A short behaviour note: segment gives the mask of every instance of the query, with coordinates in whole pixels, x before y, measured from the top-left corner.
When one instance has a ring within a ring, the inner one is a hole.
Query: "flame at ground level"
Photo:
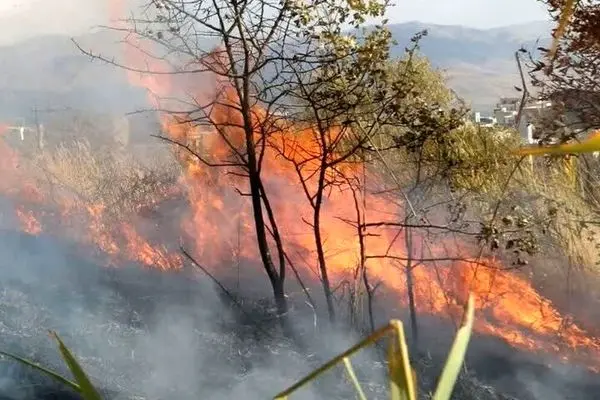
[[[585,363],[592,370],[600,369],[600,339],[589,336],[585,331],[559,312],[552,302],[540,295],[526,278],[507,270],[495,260],[468,260],[465,254],[476,254],[468,244],[440,239],[433,243],[415,233],[411,251],[413,258],[437,259],[457,259],[451,262],[422,262],[412,267],[416,304],[419,312],[451,316],[459,319],[468,293],[472,292],[477,300],[478,320],[475,327],[479,332],[496,336],[519,348],[557,354],[562,360]],[[319,277],[313,228],[313,210],[305,194],[315,194],[314,173],[317,169],[311,161],[318,152],[314,143],[315,135],[309,128],[271,134],[271,146],[264,149],[262,177],[290,260],[316,281]],[[223,170],[209,168],[190,160],[185,182],[189,188],[192,217],[182,223],[189,236],[195,238],[196,252],[202,262],[211,263],[216,270],[234,254],[258,260],[250,201],[239,193],[248,193],[248,188],[234,168]],[[363,221],[402,221],[404,210],[392,199],[370,195],[361,196],[366,192],[353,190],[351,182],[361,185],[365,176],[361,165],[347,164],[339,167],[347,181],[329,188],[323,202],[320,224],[327,265],[333,287],[344,281],[351,281],[361,267],[361,251],[356,224],[358,211]],[[407,252],[403,231],[377,229],[366,232],[364,239],[365,265],[371,284],[381,283],[397,293],[406,305],[406,268]],[[226,145],[216,133],[207,133],[202,144],[205,154],[224,155]],[[168,131],[175,130],[181,139],[181,124],[171,126],[167,120],[164,127]],[[377,182],[377,177],[368,174],[367,181]],[[233,136],[241,134],[230,128],[227,133]],[[299,174],[298,165],[304,168]]]
[[[517,347],[534,351],[544,350],[558,355],[564,360],[576,360],[596,369],[600,367],[600,341],[590,336],[558,311],[549,300],[542,297],[525,278],[505,270],[491,260],[487,260],[488,267],[464,260],[445,263],[426,262],[413,268],[415,298],[418,312],[459,317],[468,292],[473,292],[477,300],[478,320],[475,328],[480,332],[500,337]],[[44,231],[65,233],[72,229],[73,237],[95,245],[113,259],[113,265],[118,265],[120,260],[131,260],[163,270],[180,267],[183,261],[177,252],[169,251],[165,244],[147,239],[128,221],[114,221],[107,217],[106,206],[51,196],[31,186],[33,177],[27,177],[27,168],[19,168],[20,177],[10,188],[4,187],[4,195],[20,203],[14,210],[22,230],[35,235]],[[182,225],[188,236],[194,240],[197,258],[217,271],[236,256],[258,260],[251,209],[248,198],[240,195],[234,187],[244,192],[243,179],[191,163],[183,181],[187,185],[191,217],[184,215],[182,221],[170,221]],[[309,223],[312,210],[306,203],[295,173],[286,160],[272,154],[266,158],[265,180],[290,259],[303,275],[318,279],[314,253],[314,240]],[[322,227],[323,239],[330,276],[334,285],[353,276],[361,260],[356,226],[348,222],[356,218],[356,205],[351,190],[336,190],[329,191],[323,206]],[[405,258],[407,253],[402,235],[395,231],[379,229],[375,234],[365,237],[366,254],[379,255],[386,254],[392,258],[372,258],[365,262],[371,284],[380,282],[397,293],[400,301],[406,304]],[[398,219],[402,212],[395,203],[374,196],[367,199],[368,207],[362,210],[369,218],[380,220]],[[428,258],[446,255],[438,248],[426,248],[422,244],[412,249],[414,254],[427,254]],[[3,164],[1,173],[8,178],[17,173],[13,168],[19,164],[15,151],[8,154],[17,162]],[[297,146],[310,132],[294,134]],[[207,137],[207,142],[218,146],[218,140]],[[4,151],[11,149],[0,141]],[[465,245],[458,252],[468,251]]]
[[[179,269],[182,265],[182,258],[178,253],[170,254],[162,244],[151,243],[127,221],[122,220],[123,216],[112,215],[109,211],[107,205],[88,201],[82,196],[71,193],[68,187],[56,187],[45,180],[43,170],[29,158],[20,158],[19,151],[12,148],[9,143],[5,136],[0,138],[0,193],[15,204],[14,213],[22,231],[36,236],[43,232],[51,234],[56,233],[93,245],[112,258],[111,263],[115,265],[127,260],[141,263],[154,268],[167,269]],[[159,193],[154,193],[145,200],[151,207],[174,194],[170,190]],[[140,204],[137,209],[142,209],[145,204]]]
[[[582,329],[572,324],[524,278],[500,268],[493,260],[484,260],[492,268],[486,268],[473,261],[465,260],[448,263],[424,262],[412,267],[416,302],[419,312],[457,316],[469,290],[476,295],[478,315],[476,330],[497,336],[520,348],[551,351],[563,357],[578,357],[592,368],[600,367],[600,341],[587,335]],[[354,276],[364,265],[373,284],[380,282],[397,293],[402,302],[406,297],[406,260],[409,253],[428,259],[448,257],[446,246],[455,247],[453,258],[471,254],[467,245],[457,246],[453,243],[428,243],[426,237],[418,237],[407,250],[402,232],[380,229],[365,236],[364,248],[368,258],[363,266],[356,224],[357,219],[373,221],[402,221],[404,211],[393,199],[364,195],[360,188],[366,181],[361,165],[342,163],[326,177],[333,182],[327,189],[323,201],[320,222],[324,251],[333,286]],[[318,282],[319,274],[315,260],[314,220],[309,198],[315,193],[320,151],[317,133],[312,128],[264,124],[265,111],[257,108],[254,112],[253,129],[256,137],[270,132],[262,163],[263,179],[288,256],[303,273]],[[194,242],[196,258],[216,270],[236,257],[258,260],[253,221],[247,186],[239,168],[210,168],[185,157],[183,161],[186,168],[182,181],[188,192],[189,214],[176,222]],[[134,260],[163,269],[178,268],[183,263],[178,255],[167,251],[161,244],[151,243],[128,221],[108,222],[105,204],[74,204],[60,199],[56,214],[61,218],[84,215],[89,224],[83,238],[108,254]],[[172,140],[188,141],[192,137],[200,140],[203,152],[217,162],[230,160],[232,150],[243,148],[244,138],[241,116],[226,106],[237,103],[230,87],[222,87],[215,77],[202,77],[204,82],[216,82],[217,92],[224,97],[210,113],[213,124],[221,127],[221,135],[177,122],[165,115],[161,123]],[[152,94],[151,103],[158,106],[156,97],[176,98],[183,93],[189,98],[181,99],[184,104],[205,104],[215,100],[202,93],[190,93],[200,86],[195,75],[177,74],[148,75],[133,73],[128,76],[133,84],[147,88]],[[168,64],[148,59],[140,49],[143,44],[136,42],[136,46],[127,47],[126,60],[135,70],[171,71]],[[45,224],[25,208],[17,213],[24,229],[39,233]],[[3,176],[13,177],[17,162],[10,149],[0,148],[1,152],[12,155],[0,160]],[[336,141],[344,131],[333,129],[327,135],[330,142]],[[13,189],[1,184],[0,188],[14,198],[21,198]],[[120,14],[120,0],[113,0],[111,12]],[[369,175],[367,181],[376,182],[378,177]],[[36,217],[39,223],[31,223],[31,217]]]

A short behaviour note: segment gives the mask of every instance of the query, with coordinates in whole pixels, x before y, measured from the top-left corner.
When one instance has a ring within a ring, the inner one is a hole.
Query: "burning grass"
[[[65,374],[69,374],[47,334],[48,329],[59,331],[106,399],[150,399],[163,398],[196,399],[200,396],[222,400],[239,397],[250,399],[267,399],[360,338],[346,333],[323,331],[317,336],[305,336],[306,347],[300,350],[280,336],[276,329],[257,328],[256,322],[274,318],[261,303],[249,298],[243,302],[244,314],[252,316],[243,322],[219,300],[210,284],[200,275],[143,269],[133,265],[107,271],[98,259],[98,265],[76,256],[79,245],[43,235],[35,237],[4,231],[0,237],[3,277],[0,293],[1,348],[32,359]],[[0,394],[10,394],[16,398],[45,399],[54,397],[69,398],[62,388],[31,371],[5,361],[0,370],[4,377],[0,386]],[[385,398],[387,391],[384,379],[386,369],[375,353],[367,353],[353,361],[363,389],[369,398]],[[434,358],[415,354],[414,360],[420,381],[421,398],[426,399],[429,390],[433,390],[449,345],[446,341],[438,349],[432,340],[430,347]],[[334,374],[292,398],[352,398],[353,387]],[[459,381],[455,398],[485,400],[509,399],[471,376],[465,374]],[[506,348],[498,347],[497,351],[509,365],[501,369],[514,380],[521,373],[522,361],[512,361]],[[549,373],[544,379],[552,391],[573,380]],[[486,353],[478,349],[471,355],[479,359],[478,367],[491,362]],[[439,339],[439,331],[453,332],[449,326],[433,325],[430,331]],[[583,399],[594,392],[571,391]],[[489,343],[475,340],[480,348],[492,348]],[[297,314],[296,322],[303,326],[303,317]],[[511,382],[502,387],[513,389],[517,383]],[[19,261],[22,268],[8,269]],[[487,368],[498,369],[496,364]]]
[[[349,380],[351,381],[360,399],[367,400],[364,389],[358,379],[350,358],[355,353],[376,342],[383,337],[389,336],[387,366],[391,400],[417,400],[417,377],[414,370],[410,364],[410,359],[401,321],[392,319],[389,324],[374,332],[358,344],[332,359],[287,389],[275,396],[275,400],[287,400],[291,394],[313,382],[321,375],[332,369],[338,364],[343,363]],[[82,396],[84,400],[100,400],[101,396],[76,358],[56,333],[51,331],[51,336],[55,339],[62,357],[75,379],[70,380],[55,372],[21,357],[6,353],[1,354],[10,358],[45,374],[71,388]],[[457,334],[433,397],[438,400],[450,400],[454,386],[461,370],[473,324],[474,302],[471,296],[465,314],[465,319]]]
[[[20,204],[14,211],[23,229],[32,234],[53,233],[73,238],[94,246],[116,266],[128,260],[164,270],[181,268],[183,261],[177,250],[181,227],[194,247],[195,256],[221,277],[241,273],[242,282],[250,282],[250,276],[260,276],[246,261],[258,260],[254,243],[253,223],[247,198],[239,195],[235,188],[243,192],[244,182],[239,176],[208,168],[195,161],[184,163],[183,175],[177,176],[177,168],[147,167],[123,154],[97,154],[86,142],[78,142],[45,152],[31,164],[24,160],[7,163],[4,174],[20,174],[19,180],[5,194]],[[416,305],[419,313],[456,317],[468,291],[476,292],[478,309],[485,317],[475,326],[478,332],[498,336],[515,346],[531,351],[549,351],[565,359],[584,363],[593,369],[598,366],[594,354],[600,353],[598,342],[579,326],[561,314],[558,307],[538,293],[525,277],[505,270],[499,260],[487,259],[482,266],[462,254],[474,253],[477,247],[463,241],[450,243],[447,238],[437,236],[438,245],[426,236],[417,236],[421,241],[411,252],[429,260],[414,268]],[[304,201],[296,172],[289,160],[311,154],[312,131],[305,130],[292,133],[285,160],[278,158],[279,152],[266,150],[264,180],[268,189],[274,196],[273,208],[278,217],[290,256],[305,281],[315,283],[314,244],[309,225],[303,222],[310,219],[311,209]],[[348,191],[334,189],[329,193],[323,209],[323,239],[332,279],[338,282],[348,280],[356,271],[358,248],[356,229],[349,223],[357,209],[348,200]],[[366,246],[374,257],[365,265],[372,280],[383,285],[397,301],[406,304],[406,278],[402,271],[407,253],[404,247],[396,245],[397,231],[378,228],[366,240]],[[374,220],[395,221],[402,218],[403,211],[393,197],[369,194],[370,187],[365,193],[365,210]],[[187,196],[188,209],[163,219],[159,213],[148,219],[141,218],[144,210],[161,210],[161,205],[177,196]],[[206,154],[214,156],[225,154],[219,137],[205,135],[203,144]],[[363,173],[359,165],[344,165],[346,175]],[[238,263],[238,271],[222,268],[229,263]],[[13,150],[9,159],[19,160],[19,154]],[[370,175],[368,181],[377,183],[377,175]],[[49,175],[35,175],[36,169],[45,171]],[[179,124],[169,129],[183,129]],[[24,168],[14,168],[19,162]]]
[[[402,200],[401,189],[413,185],[415,171],[421,171],[419,163],[403,154],[401,158],[408,176],[402,176],[395,193],[385,190],[387,181],[380,168],[353,160],[341,161],[324,173],[328,186],[320,208],[319,242],[314,235],[314,195],[321,166],[319,136],[314,127],[279,120],[279,124],[269,124],[267,111],[258,107],[252,112],[256,139],[272,128],[261,150],[263,192],[269,197],[272,212],[278,222],[288,262],[296,268],[295,274],[314,290],[322,280],[315,261],[317,246],[321,244],[332,287],[345,286],[355,296],[364,295],[366,289],[381,286],[397,304],[408,305],[407,289],[410,285],[417,314],[457,318],[469,291],[476,293],[476,306],[482,317],[474,327],[478,333],[496,336],[518,348],[533,353],[547,351],[566,362],[580,363],[592,369],[599,368],[600,341],[561,312],[561,308],[538,292],[526,276],[511,270],[495,255],[482,251],[476,240],[478,231],[469,231],[464,236],[435,234],[439,226],[458,231],[467,229],[469,224],[464,218],[453,222],[443,207],[457,198],[438,180],[429,189],[417,188],[432,205],[417,205],[425,216],[414,223],[425,224],[424,229],[412,228],[412,242],[407,241],[407,230],[397,222],[406,221],[409,205]],[[178,119],[162,115],[162,124],[168,140],[200,141],[202,152],[195,157],[177,151],[178,157],[147,165],[121,151],[97,152],[88,141],[68,142],[27,159],[4,141],[0,143],[2,175],[9,178],[0,185],[5,197],[15,202],[14,215],[23,230],[33,235],[55,234],[92,246],[113,267],[132,262],[175,274],[185,265],[178,251],[179,243],[189,243],[193,254],[212,272],[221,277],[237,274],[242,286],[252,286],[257,277],[263,277],[257,252],[254,221],[248,197],[247,179],[236,155],[243,147],[245,131],[240,129],[240,116],[230,110],[238,103],[230,90],[222,90],[223,99],[212,108],[213,129],[181,123]],[[501,156],[488,158],[483,150],[508,148],[510,143],[494,140],[480,142],[472,128],[457,133],[458,147],[445,142],[431,148],[429,173],[435,178],[440,156],[460,161],[452,183],[477,193],[479,197],[463,197],[479,204],[472,215],[505,212],[514,203],[528,204],[534,211],[550,210],[539,198],[549,197],[557,187],[527,186],[540,180],[540,175],[519,168],[512,181],[513,163]],[[560,219],[555,226],[556,238],[569,238],[565,253],[580,252],[572,236],[562,236]],[[177,200],[186,206],[170,214],[164,211]],[[183,397],[197,394],[198,387],[188,387]],[[325,137],[337,138],[340,130],[332,129]],[[491,180],[479,172],[482,168],[493,172]],[[562,202],[575,198],[565,189]],[[162,354],[170,364],[177,361],[169,354]],[[498,207],[507,197],[512,203]],[[359,305],[361,313],[369,313],[364,305]],[[361,219],[375,224],[361,226]],[[572,202],[583,209],[585,202]],[[201,347],[193,336],[194,348]],[[558,173],[557,182],[566,175]],[[523,201],[533,197],[537,202]]]
[[[80,140],[75,142],[63,143],[54,148],[47,148],[39,154],[25,154],[13,149],[4,140],[1,145],[6,155],[13,160],[2,172],[10,181],[4,193],[15,203],[15,214],[23,230],[35,235],[45,232],[77,238],[83,242],[94,244],[103,252],[114,256],[113,264],[118,264],[122,259],[139,261],[149,266],[167,269],[181,267],[181,258],[176,254],[171,254],[165,244],[152,242],[163,237],[156,220],[148,217],[163,203],[181,195],[181,187],[176,183],[179,176],[179,166],[172,158],[161,156],[161,151],[156,151],[154,163],[149,164],[123,151],[96,151],[88,141]]]
[[[147,266],[162,284],[187,270],[178,249],[182,242],[218,278],[233,275],[229,265],[236,263],[239,286],[249,286],[267,270],[282,316],[293,316],[295,309],[287,310],[282,276],[287,273],[287,290],[292,286],[290,275],[301,282],[313,309],[321,304],[313,289],[322,283],[332,321],[337,287],[343,287],[351,296],[351,313],[368,313],[374,330],[373,304],[383,292],[418,316],[457,318],[469,292],[475,293],[479,319],[474,329],[481,335],[494,336],[532,355],[544,351],[564,361],[599,369],[600,342],[575,319],[561,313],[562,308],[539,292],[527,276],[514,270],[497,256],[501,238],[507,239],[505,249],[520,252],[514,265],[525,266],[521,252],[532,253],[540,247],[533,240],[533,228],[550,229],[545,215],[528,222],[526,215],[553,209],[540,199],[556,196],[556,187],[527,187],[546,175],[527,172],[508,157],[485,154],[511,145],[488,135],[484,141],[473,128],[453,126],[458,112],[427,107],[420,98],[405,97],[421,105],[395,103],[381,115],[398,115],[390,120],[406,131],[389,142],[408,151],[397,152],[405,170],[394,171],[379,153],[370,132],[364,137],[358,134],[367,117],[338,125],[302,124],[270,118],[269,110],[249,101],[249,93],[236,93],[235,87],[254,87],[250,77],[229,76],[245,85],[234,85],[226,79],[240,59],[224,62],[218,51],[206,54],[205,60],[192,60],[216,74],[168,74],[172,66],[165,57],[148,58],[144,48],[125,56],[134,63],[163,73],[153,76],[130,73],[131,83],[145,87],[158,96],[176,98],[195,107],[190,119],[206,112],[205,124],[179,123],[185,117],[160,114],[165,139],[187,148],[192,143],[203,150],[194,155],[178,153],[181,170],[173,158],[148,166],[120,151],[97,152],[87,141],[68,143],[26,157],[2,139],[0,146],[3,197],[14,203],[12,210],[21,230],[39,238],[51,235],[77,241],[85,255],[99,257],[121,277],[111,290],[94,292],[99,300],[112,299],[121,306],[123,293],[113,288],[124,283],[123,268],[129,262]],[[221,340],[223,329],[200,329],[199,323],[212,328],[221,308],[209,298],[205,304],[154,303],[143,328],[132,313],[105,315],[116,310],[109,304],[77,306],[88,301],[79,287],[63,315],[47,324],[65,323],[65,330],[78,332],[83,338],[78,347],[85,361],[119,359],[118,369],[130,373],[121,388],[131,383],[134,390],[160,397],[191,398],[208,391],[211,397],[245,393],[238,387],[223,393],[224,376],[240,376],[230,363],[218,364],[218,373],[205,373],[201,385],[197,379],[198,365],[215,367],[219,355],[203,337],[204,333]],[[568,255],[578,254],[577,263],[590,261],[576,239],[565,211],[550,214],[554,236]],[[269,380],[275,369],[254,366],[256,393],[262,394],[281,379]],[[112,349],[111,327],[94,320],[100,314],[103,321],[125,320],[117,340],[122,345]],[[396,80],[378,92],[378,78],[374,80],[374,94],[404,92]],[[270,265],[268,247],[279,252],[280,271]],[[27,278],[40,285],[41,272],[13,280],[28,287]],[[382,70],[377,62],[363,74],[347,73],[375,78]],[[93,375],[100,376],[108,367],[87,363]],[[467,221],[463,206],[478,203],[470,213],[478,219]],[[186,205],[175,213],[165,213],[168,206],[178,201]],[[342,154],[356,142],[363,142],[357,154]],[[83,271],[63,272],[59,279],[69,281]],[[356,155],[377,154],[383,166]],[[63,293],[47,287],[50,303]],[[175,371],[185,377],[183,385],[173,385]],[[492,221],[478,230],[470,229],[488,216]],[[377,54],[372,48],[365,60],[380,55],[387,60],[387,50]],[[394,189],[390,191],[383,170],[393,176]],[[96,281],[87,277],[79,282],[86,290]],[[574,195],[560,193],[560,201],[568,204]],[[354,65],[359,69],[371,63],[348,64],[341,58],[339,66]],[[344,107],[347,86],[337,98]],[[426,169],[415,154],[428,156]],[[368,297],[367,307],[355,300],[362,295]],[[258,218],[263,210],[268,222],[263,225]],[[423,187],[422,171],[432,184]],[[104,354],[91,346],[102,342]],[[585,202],[573,201],[574,206],[585,209]],[[179,27],[169,26],[169,31],[179,35]],[[507,226],[501,231],[495,223],[499,220]],[[135,358],[138,350],[151,356]],[[484,250],[480,242],[490,245],[493,251]],[[456,215],[443,207],[458,208]],[[100,268],[99,277],[110,274]],[[274,365],[286,369],[286,361]],[[560,171],[560,178],[573,176]],[[263,245],[259,256],[256,243]],[[156,296],[157,284],[149,296]],[[117,10],[119,1],[110,3]]]
[[[160,155],[164,153],[156,149],[157,160],[151,165],[145,165],[131,154],[122,151],[106,150],[101,152],[94,149],[88,141],[83,139],[67,143],[62,143],[55,148],[44,151],[35,161],[36,167],[46,173],[47,184],[59,190],[66,191],[87,204],[100,204],[117,219],[134,213],[138,213],[175,194],[173,190],[177,188],[175,184],[180,172],[175,161]]]

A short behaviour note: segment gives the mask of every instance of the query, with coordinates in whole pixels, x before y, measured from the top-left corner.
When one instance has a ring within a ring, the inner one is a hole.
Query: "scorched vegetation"
[[[390,333],[387,358],[376,347],[360,364],[370,372],[355,372],[345,353],[338,358],[359,398],[380,398],[390,391],[393,399],[449,399],[458,376],[456,395],[463,399],[502,398],[482,384],[462,362],[472,328],[478,341],[493,340],[544,365],[576,365],[583,377],[600,370],[600,344],[593,321],[599,317],[578,307],[593,298],[598,284],[596,157],[563,155],[571,146],[550,150],[559,156],[534,159],[526,154],[546,152],[531,148],[519,151],[518,113],[516,127],[486,128],[468,121],[468,106],[446,86],[442,72],[433,68],[418,50],[428,32],[415,32],[399,58],[389,56],[395,43],[386,25],[387,1],[203,0],[154,0],[126,20],[122,2],[111,0],[117,32],[126,34],[120,58],[79,46],[85,54],[126,70],[131,84],[147,89],[150,111],[160,122],[160,132],[152,132],[152,145],[111,143],[81,138],[65,139],[25,149],[4,130],[0,143],[3,197],[12,204],[13,217],[22,231],[41,238],[50,235],[79,244],[75,252],[108,267],[100,274],[124,274],[131,262],[152,270],[155,290],[180,277],[184,282],[209,281],[221,300],[195,303],[189,285],[177,302],[198,305],[207,315],[190,314],[189,331],[160,331],[175,350],[166,349],[163,362],[145,358],[141,371],[170,373],[164,365],[185,359],[186,376],[201,375],[214,356],[196,359],[192,352],[208,345],[199,322],[220,326],[210,334],[233,330],[233,341],[251,336],[260,356],[228,353],[228,374],[240,363],[242,378],[264,368],[264,359],[285,352],[272,395],[288,386],[303,368],[289,368],[290,361],[309,354],[306,371],[329,359],[335,338],[369,337],[359,349]],[[535,94],[560,105],[543,118],[541,142],[577,140],[597,128],[598,6],[592,1],[547,2],[558,23],[553,46],[525,59],[526,50],[517,51],[524,103]],[[85,346],[74,346],[83,367],[52,332],[74,381],[53,376],[88,400],[106,395],[94,386],[102,369],[85,357]],[[146,317],[118,316],[141,326],[133,336],[130,360],[137,360],[134,350],[154,347],[139,345],[141,332],[156,333],[157,315],[187,315],[158,303],[127,299],[121,286],[118,304],[132,302]],[[190,382],[157,394],[136,385],[145,397],[231,396],[231,392],[203,389]],[[352,393],[339,388],[343,378],[337,375],[313,388],[316,397],[348,398]],[[453,326],[458,331],[447,365],[438,372],[440,343],[447,349]],[[392,317],[407,320],[407,341],[400,322],[385,323]],[[504,384],[507,391],[528,393],[530,382],[523,389]],[[124,392],[123,386],[100,381],[110,390]],[[523,65],[531,67],[532,86],[526,80]],[[251,324],[250,333],[238,333],[234,329]],[[181,352],[178,335],[191,347]],[[389,385],[377,381],[387,369]],[[125,285],[125,274],[110,285]],[[260,396],[268,385],[251,388]],[[286,399],[300,384],[278,396]],[[429,376],[442,376],[436,385]],[[83,369],[92,365],[89,379]]]

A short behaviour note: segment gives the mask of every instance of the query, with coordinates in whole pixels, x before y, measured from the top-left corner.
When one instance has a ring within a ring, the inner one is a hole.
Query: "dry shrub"
[[[515,243],[521,243],[521,254],[514,259],[529,257],[534,254],[523,254],[529,251],[569,258],[574,264],[590,269],[596,266],[600,260],[598,242],[592,223],[584,222],[600,220],[597,216],[599,208],[594,200],[597,182],[589,183],[590,176],[597,176],[597,170],[584,171],[581,160],[560,158],[540,159],[522,159],[514,153],[521,143],[518,131],[505,128],[480,128],[471,123],[467,123],[436,140],[429,141],[418,154],[414,155],[398,151],[390,157],[394,175],[409,187],[415,180],[415,170],[421,175],[421,187],[429,184],[450,186],[454,194],[450,197],[465,204],[468,210],[468,219],[495,226],[499,232],[497,238],[492,238],[495,246],[508,249],[511,254],[517,249]],[[589,159],[585,164],[591,169]]]
[[[502,190],[505,180],[509,177],[517,159],[511,152],[519,145],[518,133],[511,129],[502,127],[488,128],[478,126],[469,122],[445,135],[442,139],[428,144],[424,152],[434,164],[438,162],[440,170],[447,180],[451,187],[461,190],[486,195],[492,199],[503,195]]]
[[[43,171],[49,185],[53,188],[57,188],[90,205],[103,205],[107,211],[116,216],[138,211],[153,204],[169,195],[180,173],[179,166],[172,157],[159,151],[151,162],[143,162],[130,153],[121,150],[102,148],[101,152],[93,148],[87,140],[81,139],[61,144],[51,149],[45,150],[36,160],[36,166]]]
[[[544,207],[538,207],[538,213],[545,213],[552,217],[549,231],[563,254],[576,264],[586,269],[595,269],[600,259],[598,252],[598,242],[593,227],[594,223],[589,221],[597,221],[597,211],[595,206],[587,200],[585,192],[582,188],[577,169],[577,161],[573,159],[569,160],[557,159],[549,163],[539,164],[530,179],[530,187],[544,202]]]
[[[523,234],[529,231],[540,235],[538,249],[565,256],[580,266],[595,266],[599,260],[593,229],[583,221],[596,221],[597,208],[588,198],[586,190],[582,185],[581,165],[575,158],[521,159],[513,153],[520,144],[518,133],[509,129],[478,129],[467,123],[463,128],[455,130],[436,158],[450,161],[448,180],[451,185],[461,190],[470,192],[471,206],[485,219],[496,214],[497,224],[504,217],[510,217],[514,222],[520,219]],[[514,232],[516,228],[514,223],[506,229]]]

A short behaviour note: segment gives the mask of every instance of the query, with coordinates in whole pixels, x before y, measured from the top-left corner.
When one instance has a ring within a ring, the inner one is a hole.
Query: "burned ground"
[[[1,265],[0,348],[66,372],[46,331],[55,329],[72,348],[108,398],[221,398],[230,398],[240,394],[249,399],[266,399],[357,338],[338,333],[327,334],[325,339],[306,340],[309,346],[301,352],[279,337],[274,325],[266,324],[259,329],[256,322],[273,319],[263,301],[243,301],[243,313],[237,305],[223,303],[211,282],[188,270],[166,274],[162,272],[133,265],[111,268],[103,267],[101,259],[81,258],[82,246],[42,235],[37,237],[11,231],[1,231],[0,236]],[[546,367],[552,360],[541,355],[519,351],[498,339],[476,336],[469,351],[468,364],[476,378],[463,378],[457,389],[457,399],[503,399],[498,393],[482,382],[487,382],[520,399],[563,398],[593,399],[600,388],[593,376],[572,365]],[[0,366],[0,397],[4,399],[55,399],[78,398],[47,378],[5,359]],[[415,357],[425,393],[435,382],[441,360],[445,355],[450,341],[435,334],[444,329],[450,339],[452,330],[438,321],[425,319],[423,323],[427,348],[432,356]],[[385,398],[385,386],[381,385],[385,370],[375,353],[363,355],[356,360],[357,369],[373,398]],[[349,385],[342,388],[335,377],[296,397],[312,399],[335,393],[337,398],[347,398],[352,395]],[[296,318],[301,321],[310,316],[306,315]]]

